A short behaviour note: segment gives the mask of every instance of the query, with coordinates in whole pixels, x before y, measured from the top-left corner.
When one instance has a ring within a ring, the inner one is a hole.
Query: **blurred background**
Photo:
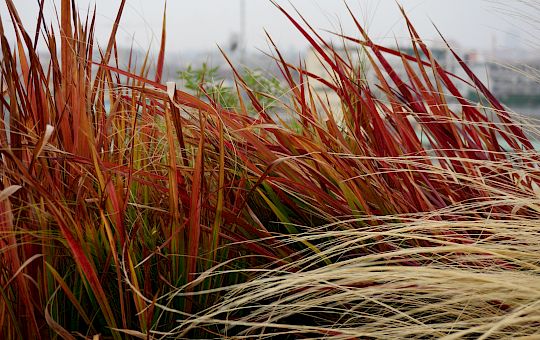
[[[521,112],[540,116],[540,88],[539,84],[540,54],[540,0],[464,0],[442,1],[418,0],[348,0],[347,4],[378,43],[392,47],[408,48],[408,34],[398,4],[402,5],[422,36],[447,64],[448,69],[458,68],[448,57],[437,31],[437,28],[503,102]],[[140,62],[149,50],[151,55],[158,52],[164,11],[166,7],[167,48],[165,74],[165,80],[179,80],[179,72],[191,65],[195,70],[204,64],[218,68],[217,76],[226,80],[231,77],[230,70],[217,47],[221,47],[236,64],[278,75],[272,60],[261,53],[270,51],[265,31],[271,35],[282,53],[293,63],[308,59],[308,67],[317,68],[316,64],[309,65],[310,53],[305,40],[270,0],[201,0],[197,1],[175,0],[166,2],[161,0],[127,0],[117,39],[120,61],[126,63],[131,50]],[[327,39],[340,43],[339,39],[327,32],[343,32],[348,35],[359,36],[344,1],[312,0],[275,1],[291,12],[296,8]],[[96,33],[98,42],[104,47],[120,3],[118,0],[78,0],[80,13],[97,12]],[[35,23],[38,13],[38,0],[16,0],[24,23]],[[46,0],[45,20],[56,22],[58,1]],[[3,2],[0,8],[3,19],[8,15]],[[7,23],[8,38],[14,39]]]

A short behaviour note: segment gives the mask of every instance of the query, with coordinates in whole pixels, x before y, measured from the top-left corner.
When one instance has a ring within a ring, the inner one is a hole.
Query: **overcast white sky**
[[[434,39],[437,35],[431,23],[431,19],[447,38],[459,42],[462,46],[488,49],[494,43],[503,48],[525,47],[530,36],[538,33],[531,21],[507,12],[515,9],[521,13],[532,12],[518,0],[502,0],[505,14],[498,10],[497,0],[397,0],[402,4],[425,39]],[[169,51],[188,51],[213,49],[217,44],[226,46],[234,32],[239,32],[239,17],[241,0],[169,0],[167,4],[167,26],[168,38],[167,47]],[[307,44],[281,13],[267,0],[245,0],[247,16],[247,48],[266,48],[264,29],[268,31],[284,50],[301,50]],[[165,0],[128,0],[117,41],[120,45],[129,46],[134,38],[136,46],[146,49],[151,42],[157,49]],[[347,2],[375,38],[385,38],[391,41],[405,37],[405,30],[395,0],[348,0]],[[339,21],[347,33],[355,34],[354,27],[342,0],[290,0],[316,28],[336,30]],[[78,5],[83,14],[91,3],[97,5],[97,35],[101,42],[106,40],[120,0],[77,0]],[[23,20],[28,23],[35,23],[38,0],[15,0]],[[52,8],[53,0],[45,0],[48,5],[47,18],[54,21]],[[0,13],[5,26],[9,20],[2,0]],[[290,9],[289,1],[277,0],[281,4]],[[529,1],[538,4],[538,0]]]

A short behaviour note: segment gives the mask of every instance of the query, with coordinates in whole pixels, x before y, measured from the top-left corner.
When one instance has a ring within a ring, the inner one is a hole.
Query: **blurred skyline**
[[[539,42],[534,38],[539,26],[526,14],[538,8],[520,0],[499,1],[495,0],[464,0],[442,1],[420,0],[347,0],[357,18],[367,27],[373,39],[389,44],[406,41],[408,36],[397,3],[402,4],[418,30],[426,41],[438,38],[434,23],[444,36],[464,48],[474,48],[478,50],[536,48]],[[240,34],[240,10],[241,0],[170,0],[167,4],[167,51],[172,52],[214,51],[217,45],[227,48],[232,45]],[[264,30],[268,31],[281,49],[292,52],[300,52],[308,45],[285,17],[269,0],[244,0],[246,13],[246,47],[249,52],[258,49],[268,50]],[[136,49],[158,49],[165,1],[161,0],[128,0],[120,25],[117,42],[121,47],[129,47],[132,43]],[[354,25],[343,1],[313,0],[298,0],[276,1],[293,13],[293,4],[315,28],[338,32],[341,26],[346,34],[357,35]],[[77,4],[83,14],[95,4],[97,9],[96,35],[99,42],[105,44],[113,23],[120,1],[102,0],[78,0]],[[38,0],[18,0],[17,4],[22,20],[28,25],[36,22],[38,8]],[[56,21],[53,0],[46,0],[46,20],[50,23]],[[6,8],[3,2],[0,7],[4,28],[9,26]],[[8,38],[14,39],[9,29]],[[56,0],[56,6],[60,7],[60,2]]]

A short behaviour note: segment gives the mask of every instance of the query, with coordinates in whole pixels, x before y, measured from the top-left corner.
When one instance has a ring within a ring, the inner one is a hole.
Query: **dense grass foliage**
[[[122,1],[108,44],[101,49],[94,42],[95,15],[80,19],[74,0],[61,0],[59,27],[51,27],[39,16],[36,36],[21,24],[13,0],[6,0],[10,16],[1,18],[1,83],[0,158],[0,333],[5,338],[115,338],[325,337],[350,338],[498,338],[539,334],[540,310],[539,155],[530,142],[535,128],[513,117],[455,54],[483,103],[472,103],[462,97],[456,84],[466,81],[444,71],[408,21],[414,54],[408,55],[373,43],[358,23],[358,37],[339,36],[351,49],[341,54],[303,20],[282,11],[310,43],[328,72],[320,76],[284,60],[277,49],[274,56],[287,86],[287,97],[277,98],[254,90],[236,71],[235,111],[220,105],[223,101],[200,84],[199,98],[176,89],[173,83],[163,84],[162,74],[166,33],[162,30],[162,46],[154,66],[148,58],[140,65],[117,66],[115,36],[126,0]],[[351,54],[360,52],[378,79],[369,84]],[[320,91],[314,91],[314,82],[339,98],[340,108],[334,108]],[[4,34],[10,24],[17,34],[12,46]],[[407,77],[399,76],[391,60],[399,59]],[[38,54],[38,46],[47,46],[48,55]],[[156,69],[156,77],[148,77],[150,66]]]

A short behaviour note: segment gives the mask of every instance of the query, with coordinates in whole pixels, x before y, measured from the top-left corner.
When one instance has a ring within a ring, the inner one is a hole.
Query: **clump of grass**
[[[473,86],[487,102],[481,107],[463,98],[455,85],[460,80],[440,67],[409,21],[413,56],[374,44],[357,21],[359,37],[341,36],[363,52],[377,76],[376,83],[366,83],[353,58],[339,53],[315,31],[276,5],[309,41],[331,76],[317,75],[285,61],[277,49],[275,54],[291,95],[280,107],[291,118],[284,122],[235,69],[237,110],[226,108],[200,85],[202,100],[161,82],[166,30],[152,80],[148,75],[150,61],[120,69],[116,57],[115,36],[125,1],[121,5],[107,45],[94,60],[94,15],[81,19],[72,0],[61,1],[60,40],[39,16],[37,36],[31,37],[20,22],[14,2],[6,0],[17,40],[11,47],[0,25],[2,52],[1,71],[3,124],[0,129],[1,178],[0,205],[0,332],[8,338],[37,338],[90,336],[147,338],[300,336],[313,338],[482,337],[528,336],[537,333],[539,290],[538,245],[538,154],[523,129],[533,129],[517,122],[455,54]],[[339,98],[339,113],[311,86],[318,81]],[[45,65],[35,47],[43,35],[51,61]],[[398,76],[388,58],[400,58],[407,78]]]

